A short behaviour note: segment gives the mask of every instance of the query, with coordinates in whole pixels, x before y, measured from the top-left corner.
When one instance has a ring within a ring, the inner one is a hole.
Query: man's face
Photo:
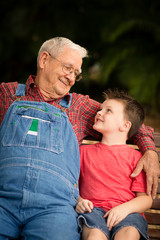
[[[79,73],[81,71],[82,59],[79,53],[75,50],[67,48],[65,48],[61,54],[57,56],[54,56],[53,53],[48,53],[46,52],[42,54],[46,54],[45,63],[41,69],[41,80],[38,84],[40,89],[43,95],[43,91],[51,98],[58,98],[62,97],[69,92],[71,87],[75,84],[75,74]],[[72,68],[74,72],[68,73],[64,72],[64,65]]]

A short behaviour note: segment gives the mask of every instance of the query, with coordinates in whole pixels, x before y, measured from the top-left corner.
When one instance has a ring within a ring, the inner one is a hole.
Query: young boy
[[[130,176],[141,156],[141,153],[126,144],[127,139],[131,137],[139,128],[142,124],[144,120],[144,111],[142,107],[137,101],[127,94],[122,91],[114,90],[108,90],[105,94],[106,98],[95,118],[95,122],[93,128],[102,134],[102,139],[100,143],[89,145],[84,145],[80,147],[81,161],[81,170],[79,182],[80,188],[80,196],[75,210],[79,213],[78,222],[82,232],[82,240],[108,240],[112,239],[117,240],[129,240],[148,239],[147,231],[148,227],[145,219],[143,213],[146,209],[150,208],[152,204],[152,197],[146,194],[146,184],[144,172],[141,172],[136,178],[132,179]]]

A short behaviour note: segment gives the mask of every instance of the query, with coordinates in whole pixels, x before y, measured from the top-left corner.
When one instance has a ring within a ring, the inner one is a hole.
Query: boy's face
[[[101,110],[97,112],[97,113],[95,117],[95,122],[93,126],[94,129],[103,134],[108,133],[112,133],[119,132],[121,127],[125,124],[124,111],[124,104],[120,101],[113,99],[109,99],[105,101],[104,101],[101,106]]]

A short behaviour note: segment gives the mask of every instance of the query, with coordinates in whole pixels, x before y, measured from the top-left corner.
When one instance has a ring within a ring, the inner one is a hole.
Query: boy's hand
[[[88,212],[92,212],[93,206],[92,202],[86,199],[82,199],[79,201],[78,202],[76,206],[76,209],[75,209],[77,213],[84,213],[88,211]]]
[[[116,226],[120,221],[121,221],[128,215],[127,210],[124,206],[120,205],[118,206],[117,206],[108,211],[104,216],[104,218],[108,217],[107,222],[107,226],[111,232],[112,227]]]

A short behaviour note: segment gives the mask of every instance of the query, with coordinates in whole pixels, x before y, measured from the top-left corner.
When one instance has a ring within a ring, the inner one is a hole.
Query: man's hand
[[[151,193],[153,200],[156,196],[158,185],[158,178],[160,174],[160,167],[158,159],[158,155],[155,151],[149,150],[147,150],[139,161],[135,169],[131,175],[131,177],[136,177],[143,169],[146,173],[147,187],[147,194],[150,195]]]
[[[76,209],[75,209],[77,213],[84,213],[88,211],[88,212],[92,212],[93,207],[93,203],[90,201],[86,199],[82,199],[81,197],[81,200],[79,200],[76,206]]]

